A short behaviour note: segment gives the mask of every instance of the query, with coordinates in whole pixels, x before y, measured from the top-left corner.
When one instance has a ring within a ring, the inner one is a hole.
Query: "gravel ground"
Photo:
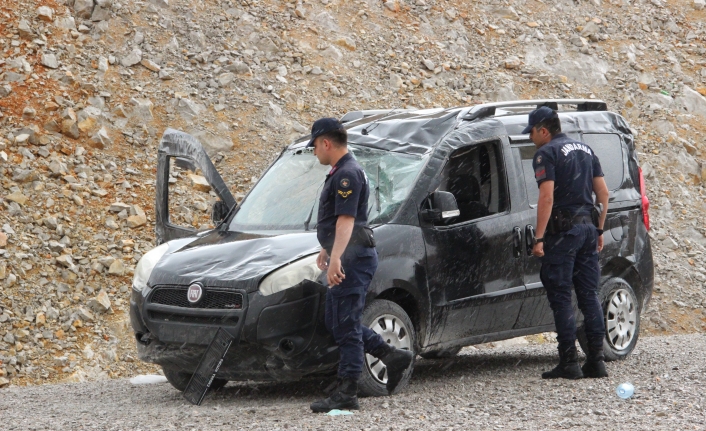
[[[543,381],[538,375],[553,366],[556,357],[553,344],[464,349],[457,358],[433,361],[419,360],[412,383],[402,394],[392,397],[361,399],[361,410],[350,416],[331,416],[310,413],[308,405],[321,396],[326,382],[314,381],[291,383],[231,383],[218,393],[210,394],[200,407],[190,405],[168,384],[133,385],[127,379],[86,383],[7,388],[0,399],[0,416],[3,430],[133,430],[330,429],[399,430],[436,429],[511,429],[534,430],[565,429],[706,430],[706,402],[702,389],[705,370],[706,339],[703,334],[643,338],[628,360],[607,364],[611,378],[601,380]],[[615,386],[627,380],[635,385],[635,396],[624,401],[615,395]]]

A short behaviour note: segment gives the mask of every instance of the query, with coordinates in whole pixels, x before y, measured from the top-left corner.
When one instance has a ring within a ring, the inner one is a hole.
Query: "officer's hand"
[[[323,271],[327,269],[328,267],[328,261],[329,257],[327,251],[324,249],[322,249],[319,254],[316,260],[317,267],[321,270]]]
[[[543,246],[544,244],[540,242],[535,244],[532,251],[532,254],[537,257],[543,257],[544,255]]]
[[[602,250],[604,246],[604,244],[603,235],[599,235],[597,241],[597,251],[600,253]]]
[[[329,264],[327,275],[327,280],[330,288],[339,284],[345,279],[345,275],[341,267],[341,262],[340,258],[335,259],[331,257]]]

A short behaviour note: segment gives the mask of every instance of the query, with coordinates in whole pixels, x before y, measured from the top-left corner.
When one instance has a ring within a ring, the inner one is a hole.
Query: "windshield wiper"
[[[314,207],[316,206],[316,201],[319,197],[319,192],[325,182],[324,181],[317,189],[315,197],[314,202],[312,205],[308,215],[307,218],[304,223],[304,227],[305,231],[309,231],[309,225],[311,221],[313,214]]]

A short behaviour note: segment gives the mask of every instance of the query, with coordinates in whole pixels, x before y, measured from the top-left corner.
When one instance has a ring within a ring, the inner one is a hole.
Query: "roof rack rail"
[[[599,111],[607,111],[607,105],[603,100],[587,99],[537,99],[535,100],[523,100],[500,102],[490,103],[477,105],[472,107],[466,112],[459,117],[463,120],[472,120],[494,116],[497,108],[527,107],[532,109],[536,109],[543,106],[547,106],[554,110],[558,110],[559,105],[577,105],[576,112]]]
[[[393,111],[401,113],[405,112],[414,111],[410,109],[381,109],[379,110],[364,110],[352,111],[347,113],[340,119],[341,123],[346,123],[350,122],[355,121],[369,117],[389,113]]]

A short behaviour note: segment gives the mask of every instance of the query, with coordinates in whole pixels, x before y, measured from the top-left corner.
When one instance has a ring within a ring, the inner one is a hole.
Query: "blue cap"
[[[311,133],[311,138],[307,145],[307,147],[313,146],[315,139],[324,134],[335,131],[340,130],[345,130],[343,125],[338,119],[334,118],[322,118],[315,121],[312,126]]]
[[[534,110],[529,113],[528,126],[520,133],[525,134],[529,133],[532,128],[536,125],[546,120],[553,118],[558,118],[558,114],[553,110],[545,105]]]

